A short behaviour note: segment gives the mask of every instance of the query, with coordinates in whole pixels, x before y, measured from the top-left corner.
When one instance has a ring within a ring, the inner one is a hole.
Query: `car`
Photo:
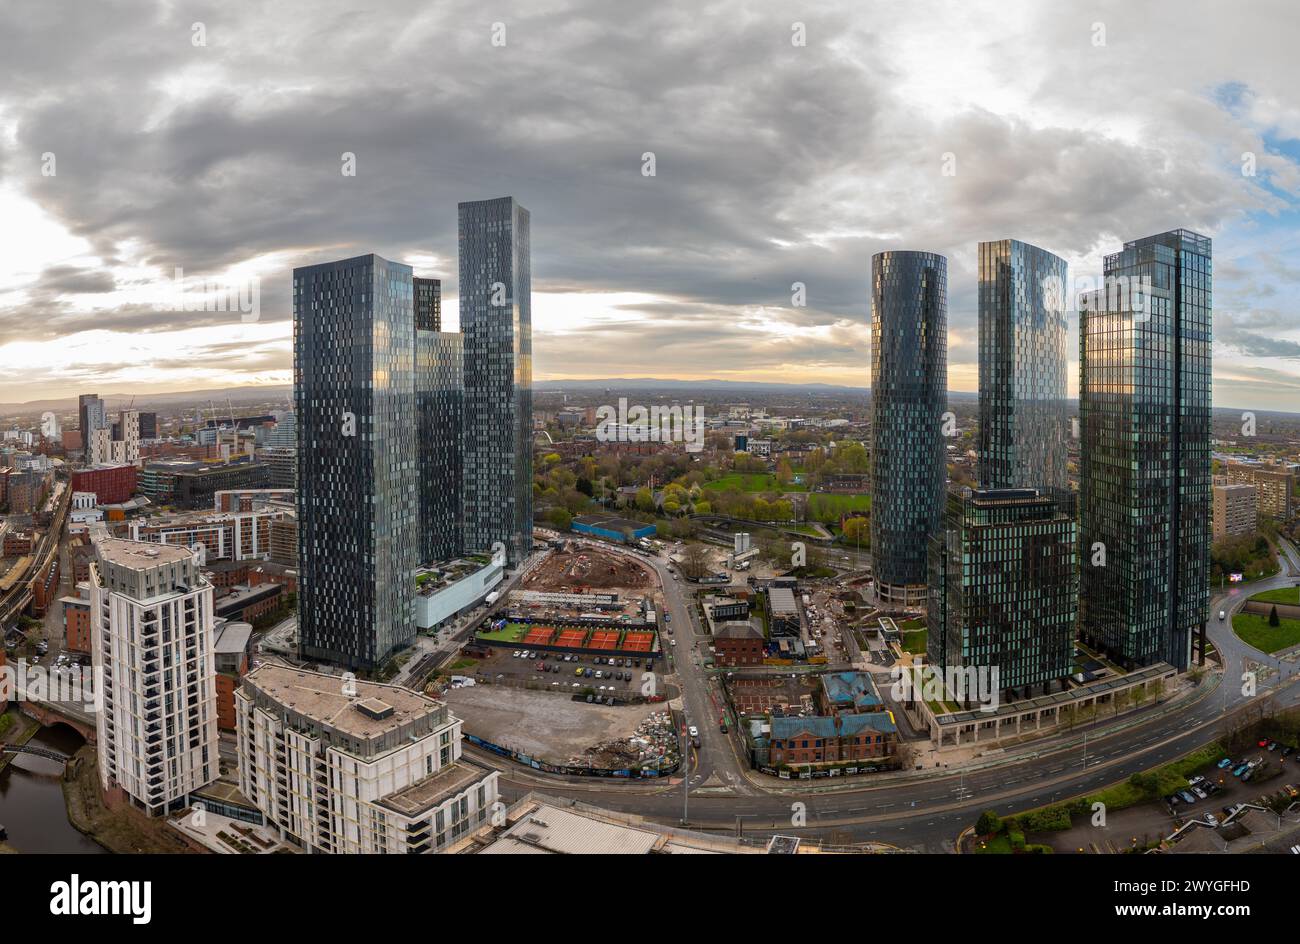
[[[692,746],[697,750],[701,748],[701,739],[697,736],[691,739]]]
[[[1197,776],[1190,778],[1188,782],[1190,787],[1194,787],[1200,784],[1205,780],[1204,776],[1198,775]]]
[[[1179,795],[1184,802],[1188,804],[1195,804],[1197,799],[1195,796],[1188,791],[1184,790],[1179,792]]]
[[[1204,822],[1213,827],[1218,825],[1218,819],[1213,813],[1206,813],[1204,816]]]
[[[1290,798],[1294,799],[1300,796],[1300,791],[1293,784],[1287,784],[1283,787],[1285,791]]]
[[[545,662],[539,661],[535,667],[538,671],[545,672],[547,669]]]
[[[1300,855],[1300,844],[1290,847],[1290,853]]]
[[[604,673],[600,670],[595,670],[594,677],[598,679],[604,678]]]
[[[1279,748],[1279,744],[1275,741],[1271,741],[1268,747],[1268,752],[1274,752]]]
[[[1281,752],[1283,757],[1289,756],[1294,750],[1293,746],[1288,745],[1283,747]]]
[[[574,676],[582,676],[584,670],[580,667],[575,669]]]
[[[720,727],[720,732],[724,734],[728,733],[728,726],[725,719],[721,719],[719,727]]]
[[[1266,738],[1260,740],[1257,745],[1258,747],[1265,748],[1269,745],[1269,740]]]
[[[1226,614],[1224,610],[1219,610],[1219,619],[1223,622],[1226,618]]]
[[[1198,786],[1192,788],[1194,793],[1201,799],[1208,799],[1209,794],[1204,790]]]
[[[1252,770],[1260,766],[1264,763],[1264,759],[1262,755],[1260,755],[1248,762],[1248,768]]]
[[[1253,777],[1255,772],[1255,768],[1249,768],[1241,775],[1241,782],[1246,782],[1250,781]]]
[[[669,626],[668,628],[667,626],[667,631],[670,636],[674,635],[673,630],[671,626]]]
[[[1226,757],[1219,761],[1217,765],[1218,769],[1224,769],[1232,767],[1232,762],[1230,758]]]
[[[673,639],[670,641],[670,645],[675,648],[676,644],[676,641],[677,640]]]
[[[593,670],[591,668],[587,668],[583,670],[584,677],[588,678],[592,677]]]
[[[693,725],[688,727],[688,734],[693,738],[699,736],[699,729]]]
[[[1233,770],[1233,776],[1239,778],[1246,772],[1249,768],[1247,764],[1242,764]]]

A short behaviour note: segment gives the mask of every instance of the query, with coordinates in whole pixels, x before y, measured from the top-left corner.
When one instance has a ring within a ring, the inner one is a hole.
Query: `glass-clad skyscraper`
[[[298,446],[299,632],[302,657],[370,669],[413,641],[416,630],[414,591],[419,542],[417,536],[419,488],[415,426],[415,332],[411,268],[372,254],[294,270],[294,369]]]
[[[978,247],[979,379],[979,481],[982,488],[1067,488],[1067,432],[1069,425],[1067,370],[1067,321],[1065,311],[1066,261],[1049,252],[1016,239],[981,242]]]
[[[463,402],[463,347],[461,334],[417,329],[417,376],[418,438],[420,458],[420,531],[421,563],[429,563],[458,556],[463,553],[462,498],[462,429],[464,417]]]
[[[942,673],[954,669],[988,671],[981,685],[990,693],[1010,692],[1016,698],[1051,689],[1052,684],[1069,675],[1076,620],[1076,570],[1077,532],[1074,496],[1066,489],[965,489],[948,493],[943,528],[931,537],[931,576],[928,611],[927,661]]]
[[[1198,639],[1203,660],[1211,531],[1211,469],[1210,460],[1212,240],[1184,229],[1127,242],[1122,251],[1105,257],[1106,289],[1080,299],[1080,569],[1080,637],[1126,667],[1165,662],[1184,670],[1193,658],[1193,640]]]
[[[925,606],[928,540],[940,523],[946,474],[942,421],[946,405],[946,258],[933,252],[887,251],[872,256],[871,318],[872,360],[871,387],[872,409],[871,453],[872,469],[871,549],[874,575],[882,602],[914,606]]]
[[[441,279],[413,277],[413,300],[416,328],[419,330],[441,332]]]
[[[511,197],[459,203],[459,316],[465,356],[464,389],[465,426],[463,444],[464,546],[467,552],[486,551],[501,541],[512,564],[523,560],[530,552],[532,531],[532,419],[531,298],[529,213]]]

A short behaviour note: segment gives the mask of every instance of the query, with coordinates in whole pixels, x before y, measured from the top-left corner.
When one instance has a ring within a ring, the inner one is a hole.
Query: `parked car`
[[[1224,769],[1232,767],[1232,762],[1230,758],[1226,757],[1219,761],[1217,765],[1218,769]]]
[[[1198,775],[1189,779],[1189,785],[1193,787],[1197,786],[1205,780],[1205,776]]]
[[[1233,770],[1233,776],[1239,778],[1246,772],[1249,768],[1247,764],[1242,764]]]
[[[1206,813],[1204,816],[1204,821],[1209,825],[1213,827],[1218,825],[1218,819],[1213,813]]]

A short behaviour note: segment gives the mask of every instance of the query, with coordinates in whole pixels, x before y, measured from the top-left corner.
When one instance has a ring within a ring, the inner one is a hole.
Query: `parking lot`
[[[553,652],[492,648],[488,657],[477,660],[477,665],[459,672],[487,683],[501,681],[530,684],[530,688],[546,688],[558,693],[570,694],[588,689],[616,697],[638,696],[642,694],[643,674],[649,671],[662,672],[661,659],[565,654]],[[661,679],[655,678],[655,685],[661,685]]]

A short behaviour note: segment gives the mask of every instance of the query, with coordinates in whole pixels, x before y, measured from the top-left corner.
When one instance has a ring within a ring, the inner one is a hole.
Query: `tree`
[[[1153,798],[1160,793],[1160,776],[1153,771],[1137,772],[1130,776],[1128,783],[1148,798]]]
[[[1271,607],[1268,619],[1268,625],[1271,627],[1280,627],[1280,622],[1276,605]]]
[[[686,546],[682,555],[681,569],[684,575],[691,579],[699,579],[709,572],[709,557],[708,550],[703,544],[693,543]]]
[[[572,517],[568,510],[562,507],[553,507],[547,513],[547,521],[553,528],[559,531],[567,531],[571,528]]]
[[[975,831],[978,835],[985,836],[995,835],[1002,829],[1002,822],[999,816],[993,810],[986,810],[980,814],[975,825]]]
[[[637,509],[644,512],[651,512],[655,510],[655,503],[653,494],[648,487],[642,487],[637,490],[635,502]]]

